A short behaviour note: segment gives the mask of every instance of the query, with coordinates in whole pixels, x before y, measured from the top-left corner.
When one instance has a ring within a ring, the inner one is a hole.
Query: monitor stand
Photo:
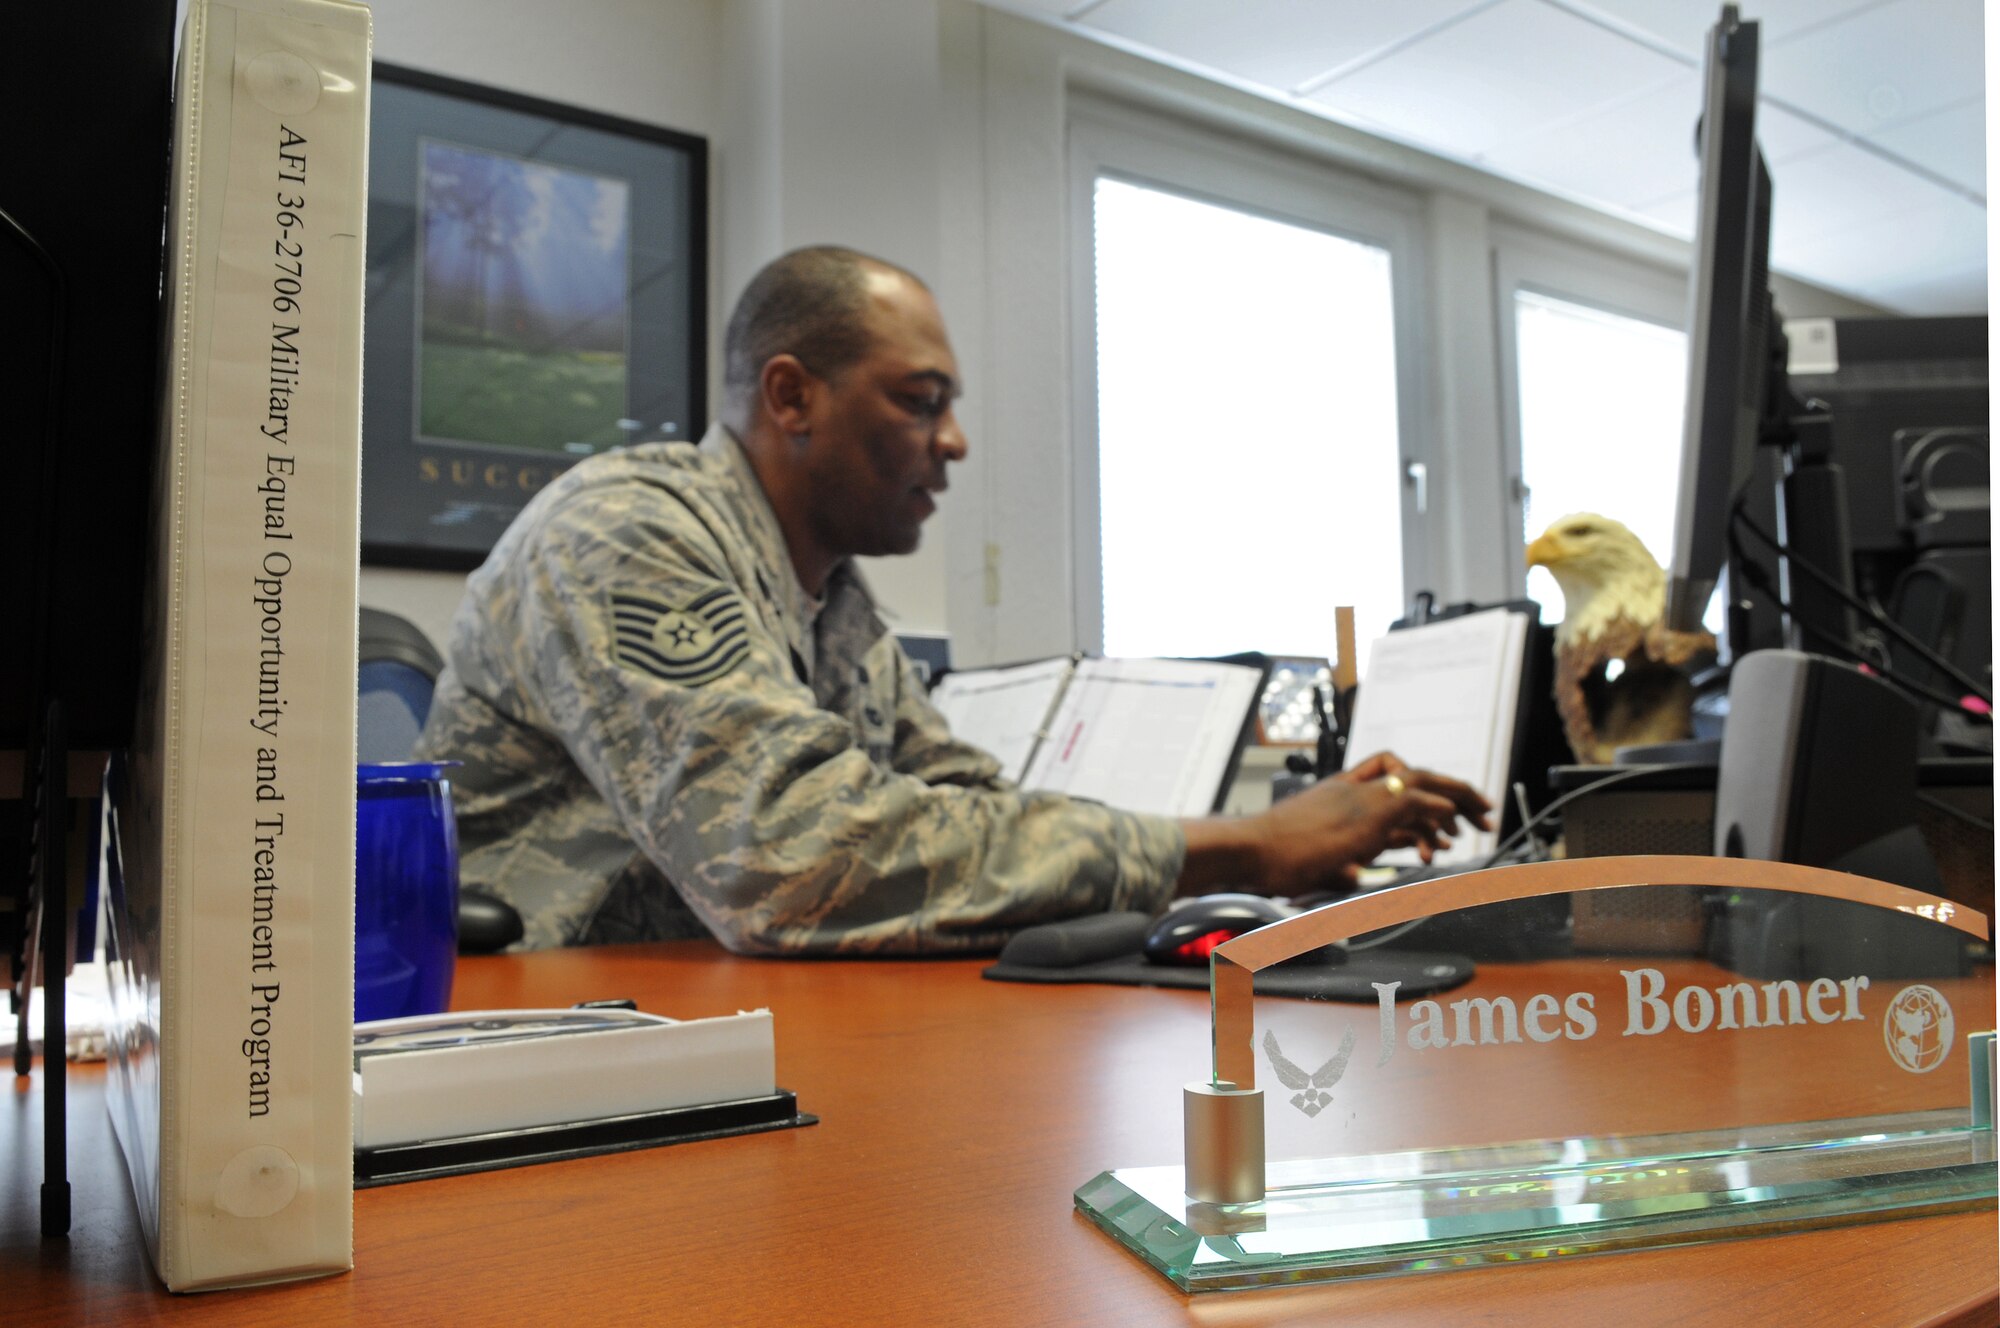
[[[1831,422],[1826,414],[1801,412],[1789,419],[1778,507],[1779,579],[1786,647],[1795,650],[1859,654],[1862,643],[1853,607],[1852,546],[1843,472],[1831,458]],[[1802,572],[1800,563],[1821,574]]]

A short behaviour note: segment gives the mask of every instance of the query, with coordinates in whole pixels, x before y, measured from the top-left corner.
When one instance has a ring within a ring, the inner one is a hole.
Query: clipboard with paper
[[[1347,757],[1353,762],[1380,750],[1392,750],[1411,765],[1430,769],[1469,782],[1497,808],[1503,807],[1514,753],[1527,639],[1531,622],[1526,611],[1497,607],[1391,632],[1374,642],[1355,704]],[[1480,861],[1494,851],[1496,835],[1468,828],[1433,861],[1445,866]],[[1377,860],[1385,866],[1414,865],[1418,860],[1415,850],[1396,850]]]

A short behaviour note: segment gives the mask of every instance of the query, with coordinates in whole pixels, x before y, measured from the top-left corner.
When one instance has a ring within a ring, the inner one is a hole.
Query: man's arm
[[[1258,816],[1193,818],[1180,822],[1188,847],[1175,889],[1182,895],[1226,888],[1292,895],[1352,882],[1355,870],[1389,847],[1417,847],[1425,860],[1448,843],[1460,817],[1486,829],[1489,803],[1470,786],[1451,778],[1411,768],[1392,753],[1382,751]],[[895,768],[933,782],[979,783],[997,788],[992,757],[952,736],[943,718],[931,704],[913,668],[897,647],[900,677]]]
[[[1055,796],[927,782],[873,763],[847,720],[821,709],[793,671],[789,649],[767,632],[702,527],[662,493],[620,513],[596,506],[553,514],[530,556],[516,561],[519,642],[544,726],[555,732],[642,851],[658,865],[708,927],[732,949],[772,953],[845,952],[907,953],[995,948],[1020,926],[1089,912],[1162,906],[1179,871],[1184,841],[1175,823]]]
[[[995,789],[1010,787],[1001,775],[1000,762],[989,753],[955,736],[941,713],[934,707],[914,666],[891,635],[884,644],[894,657],[897,681],[895,735],[892,763],[897,772],[915,776],[929,784],[948,784]]]
[[[1176,883],[1177,894],[1191,894],[1225,888],[1291,895],[1351,882],[1356,869],[1390,847],[1417,847],[1425,860],[1448,843],[1460,817],[1486,829],[1486,799],[1460,781],[1410,767],[1392,753],[1378,753],[1257,816],[1193,818],[1180,822],[1188,849]],[[987,786],[998,786],[989,773],[995,763],[981,751],[952,737],[942,716],[930,705],[915,671],[897,650],[901,670],[896,767],[934,782],[969,782],[978,773]]]
[[[1193,894],[1223,886],[1278,895],[1303,893],[1336,884],[1351,884],[1356,869],[1390,847],[1416,847],[1426,862],[1437,849],[1448,846],[1461,818],[1485,830],[1491,805],[1464,782],[1408,766],[1390,753],[1379,753],[1334,777],[1319,782],[1253,817],[1200,819],[1182,822],[1188,850],[1177,884],[1178,894]]]

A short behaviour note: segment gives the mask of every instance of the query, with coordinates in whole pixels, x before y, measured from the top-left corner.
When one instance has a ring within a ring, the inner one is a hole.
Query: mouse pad
[[[1140,952],[1152,919],[1141,913],[1107,913],[1031,927],[1016,935],[982,976],[995,980],[1043,983],[1082,983],[1208,989],[1211,977],[1207,965],[1172,966],[1149,963]],[[1473,977],[1474,963],[1463,955],[1387,949],[1354,950],[1343,964],[1292,961],[1254,974],[1252,987],[1257,995],[1376,1002],[1374,983],[1401,982],[1398,999],[1430,994],[1457,986]]]

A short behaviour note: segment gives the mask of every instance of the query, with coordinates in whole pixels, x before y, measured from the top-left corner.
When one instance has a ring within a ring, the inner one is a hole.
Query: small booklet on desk
[[[1170,816],[1198,816],[1217,810],[1232,778],[1268,671],[1268,663],[1178,659],[1118,659],[1069,657],[1010,667],[952,673],[940,681],[931,698],[957,736],[995,754],[1005,776],[1025,789],[1070,794],[1130,810]]]
[[[816,1118],[798,1113],[795,1096],[776,1086],[772,1015],[765,1009],[684,1021],[618,1008],[467,1011],[375,1021],[354,1026],[353,1127],[356,1185],[367,1186],[814,1123]]]

